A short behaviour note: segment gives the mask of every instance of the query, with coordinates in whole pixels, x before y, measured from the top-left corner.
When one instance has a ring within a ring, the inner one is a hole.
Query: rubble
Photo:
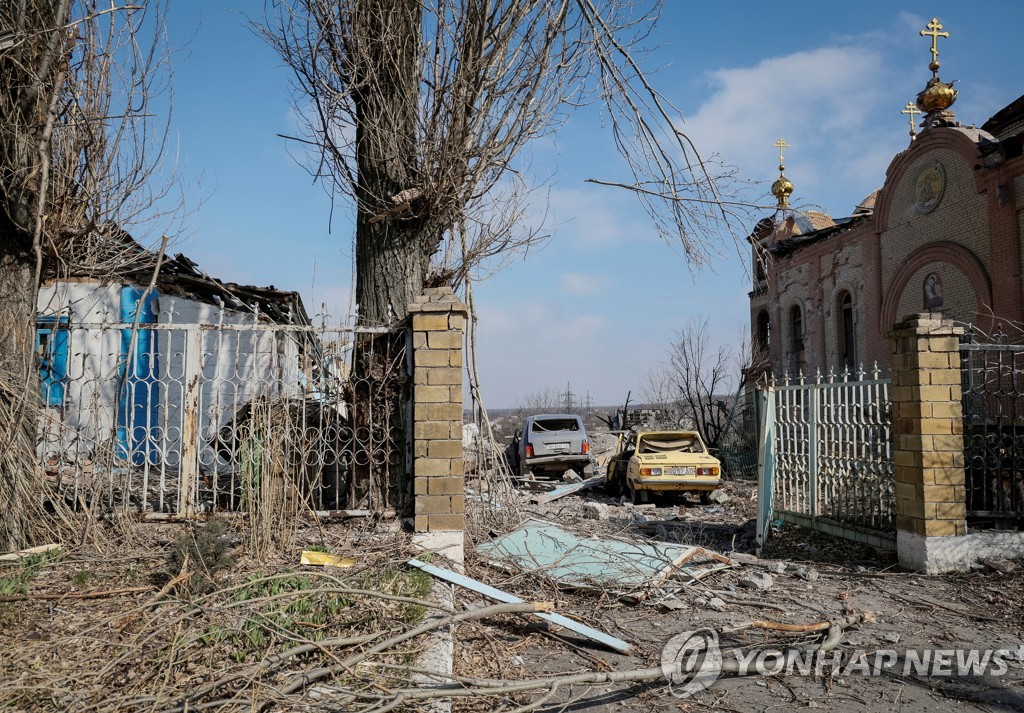
[[[609,517],[609,509],[607,505],[600,503],[588,502],[583,505],[582,512],[584,518],[595,520],[607,520]]]
[[[799,578],[809,582],[817,581],[819,579],[820,575],[818,571],[808,566],[798,566],[793,572],[794,575]]]
[[[716,504],[720,505],[724,504],[730,500],[730,496],[724,490],[719,488],[711,492],[709,496],[710,501]]]
[[[533,493],[530,497],[533,503],[540,505],[556,500],[570,494],[576,493],[593,487],[602,483],[604,478],[598,477],[594,477],[587,480],[582,481],[559,486],[542,493]]]
[[[666,611],[675,611],[688,609],[689,607],[686,603],[678,599],[666,599],[658,602],[659,607]]]
[[[583,482],[583,478],[572,469],[567,469],[564,474],[562,478],[563,482],[572,484],[581,483]]]
[[[739,585],[745,587],[762,591],[770,589],[774,582],[772,576],[767,572],[754,571],[748,574],[739,580]]]
[[[1008,574],[1015,571],[1017,567],[1016,563],[1010,560],[998,558],[987,558],[982,560],[982,564],[986,567],[994,571],[999,572],[1004,574]]]

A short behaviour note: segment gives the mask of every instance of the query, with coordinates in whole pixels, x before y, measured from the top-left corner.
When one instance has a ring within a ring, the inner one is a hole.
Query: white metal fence
[[[377,338],[392,331],[387,329],[266,324],[250,320],[247,324],[71,323],[58,317],[41,319],[37,332],[43,407],[38,432],[38,455],[46,475],[69,501],[82,505],[120,506],[143,513],[188,514],[242,508],[275,482],[285,482],[315,509],[344,508],[346,476],[353,464],[387,467],[404,460],[393,453],[406,448],[401,428],[352,427],[346,405],[356,386],[350,376],[355,353],[373,364],[375,384],[390,373],[405,375],[408,369],[404,347],[374,356]],[[381,402],[370,394],[365,409],[373,410]],[[393,425],[399,425],[405,414],[394,414]],[[364,423],[381,423],[371,415]]]
[[[759,538],[762,542],[768,519],[774,515],[842,535],[845,528],[873,534],[894,532],[895,495],[892,455],[890,380],[881,378],[877,366],[870,372],[820,375],[809,381],[801,375],[795,380],[772,381],[759,391],[762,421],[760,451],[761,507],[759,515]]]

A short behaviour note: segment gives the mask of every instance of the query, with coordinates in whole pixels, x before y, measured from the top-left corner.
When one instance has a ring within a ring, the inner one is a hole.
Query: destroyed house
[[[323,347],[313,330],[298,293],[229,283],[207,275],[193,261],[181,254],[158,262],[158,256],[122,233],[116,239],[120,268],[113,274],[83,269],[74,274],[46,278],[38,294],[36,343],[43,408],[38,445],[39,456],[52,473],[72,465],[79,473],[103,460],[127,465],[181,469],[184,460],[213,461],[217,456],[209,445],[226,422],[257,397],[284,398],[322,390],[323,379],[330,370]]]

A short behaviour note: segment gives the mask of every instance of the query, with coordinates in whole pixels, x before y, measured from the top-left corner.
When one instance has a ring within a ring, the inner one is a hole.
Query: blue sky
[[[836,217],[849,215],[858,201],[882,184],[888,163],[909,142],[907,118],[899,113],[928,80],[929,42],[917,33],[934,14],[954,36],[940,44],[941,78],[956,81],[960,96],[954,108],[961,123],[977,125],[1024,92],[1018,53],[1024,6],[1015,0],[969,4],[960,2],[714,3],[670,0],[652,39],[659,46],[647,59],[655,85],[681,110],[680,124],[704,155],[718,154],[752,184],[747,198],[765,202],[768,187],[777,175],[774,142],[780,135],[789,142],[786,174],[795,183],[794,204],[820,207]],[[747,273],[732,238],[723,232],[712,268],[692,272],[678,251],[658,238],[634,199],[622,191],[585,183],[586,178],[626,180],[626,172],[596,111],[582,111],[553,138],[535,146],[530,159],[547,182],[537,200],[550,199],[551,242],[478,285],[479,358],[485,401],[491,407],[512,406],[522,394],[572,383],[577,394],[589,392],[597,405],[618,403],[664,361],[675,332],[691,318],[710,318],[715,341],[736,343],[747,328]],[[244,12],[261,13],[262,2],[174,0],[167,20],[172,44],[181,48],[174,65],[172,130],[192,212],[174,252],[185,252],[210,274],[225,280],[301,291],[309,312],[346,313],[352,277],[350,206],[331,201],[290,154],[295,149],[276,134],[294,131],[287,73],[276,56],[247,26]]]

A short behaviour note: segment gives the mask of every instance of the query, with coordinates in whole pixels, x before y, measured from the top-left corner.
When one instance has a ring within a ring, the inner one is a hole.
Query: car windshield
[[[555,431],[580,431],[580,426],[579,421],[574,418],[554,418],[548,419],[534,420],[531,429],[532,433],[541,433]]]
[[[701,442],[694,434],[678,433],[666,433],[662,434],[645,434],[640,439],[638,453],[659,453],[672,452],[695,453],[704,453],[705,451]]]

